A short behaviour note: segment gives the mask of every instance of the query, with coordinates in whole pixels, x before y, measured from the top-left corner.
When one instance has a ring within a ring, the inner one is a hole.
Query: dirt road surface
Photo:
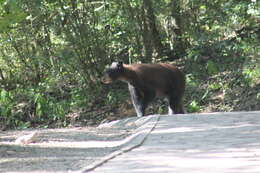
[[[84,128],[44,129],[0,132],[0,172],[7,173],[13,172],[24,173],[34,173],[43,172],[47,173],[58,172],[72,172],[121,173],[172,172],[180,173],[221,172],[260,173],[260,111],[254,112],[244,112],[222,113],[175,115],[160,115],[148,116],[140,118],[131,118],[105,124],[103,124],[96,128]],[[14,142],[20,136],[32,133],[35,131],[39,132],[34,141],[35,142],[25,145]]]

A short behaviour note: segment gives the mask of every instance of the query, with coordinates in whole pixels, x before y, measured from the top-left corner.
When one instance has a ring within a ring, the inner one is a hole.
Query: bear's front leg
[[[145,112],[145,109],[147,105],[147,103],[145,103],[144,94],[141,90],[137,88],[130,84],[128,84],[128,86],[131,97],[132,102],[136,111],[138,117],[140,117],[144,116]]]

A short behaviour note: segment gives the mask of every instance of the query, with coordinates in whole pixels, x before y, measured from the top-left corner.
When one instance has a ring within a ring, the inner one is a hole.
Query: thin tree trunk
[[[144,47],[144,55],[145,61],[148,60],[148,61],[151,60],[153,51],[153,48],[151,40],[151,33],[150,33],[148,20],[146,16],[146,11],[143,5],[142,8],[142,15],[141,13],[142,22],[140,28],[142,28],[142,35]]]
[[[172,16],[175,20],[176,24],[176,26],[173,30],[172,32],[174,32],[176,36],[175,43],[174,43],[176,50],[178,56],[183,56],[185,54],[187,46],[187,41],[182,37],[184,36],[183,31],[185,30],[184,27],[183,20],[184,20],[181,15],[181,0],[172,0],[171,4],[172,8]]]
[[[153,44],[153,46],[159,56],[163,54],[163,51],[164,47],[161,41],[160,33],[159,32],[156,25],[156,19],[152,5],[152,1],[150,0],[144,0],[143,3],[144,8],[145,12],[146,19],[147,25],[149,29],[150,35],[151,36],[150,40]]]

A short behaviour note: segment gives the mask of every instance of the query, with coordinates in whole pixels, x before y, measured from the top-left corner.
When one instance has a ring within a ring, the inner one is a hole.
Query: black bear
[[[136,64],[128,65],[121,62],[113,62],[110,67],[105,70],[104,75],[101,79],[102,82],[106,84],[112,83],[114,81],[119,80],[128,83],[128,86],[133,104],[136,111],[138,117],[144,116],[146,107],[147,107],[149,102],[150,102],[156,97],[166,97],[169,101],[169,107],[168,105],[169,114],[183,114],[184,112],[182,102],[182,98],[184,94],[185,86],[185,75],[176,67],[172,65],[168,64]]]

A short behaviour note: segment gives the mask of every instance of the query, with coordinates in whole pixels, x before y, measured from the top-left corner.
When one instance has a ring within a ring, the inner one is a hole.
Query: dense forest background
[[[102,85],[99,80],[105,67],[113,61],[120,60],[126,63],[153,63],[164,62],[176,64],[185,72],[187,80],[187,87],[185,97],[185,107],[188,112],[234,111],[243,110],[260,110],[260,1],[252,0],[92,0],[0,0],[0,129],[15,128],[65,126],[78,122],[93,125],[103,121],[135,115],[129,99],[126,85],[119,83],[108,86]],[[164,101],[158,100],[159,104],[152,105],[148,112],[153,113],[165,113]]]

